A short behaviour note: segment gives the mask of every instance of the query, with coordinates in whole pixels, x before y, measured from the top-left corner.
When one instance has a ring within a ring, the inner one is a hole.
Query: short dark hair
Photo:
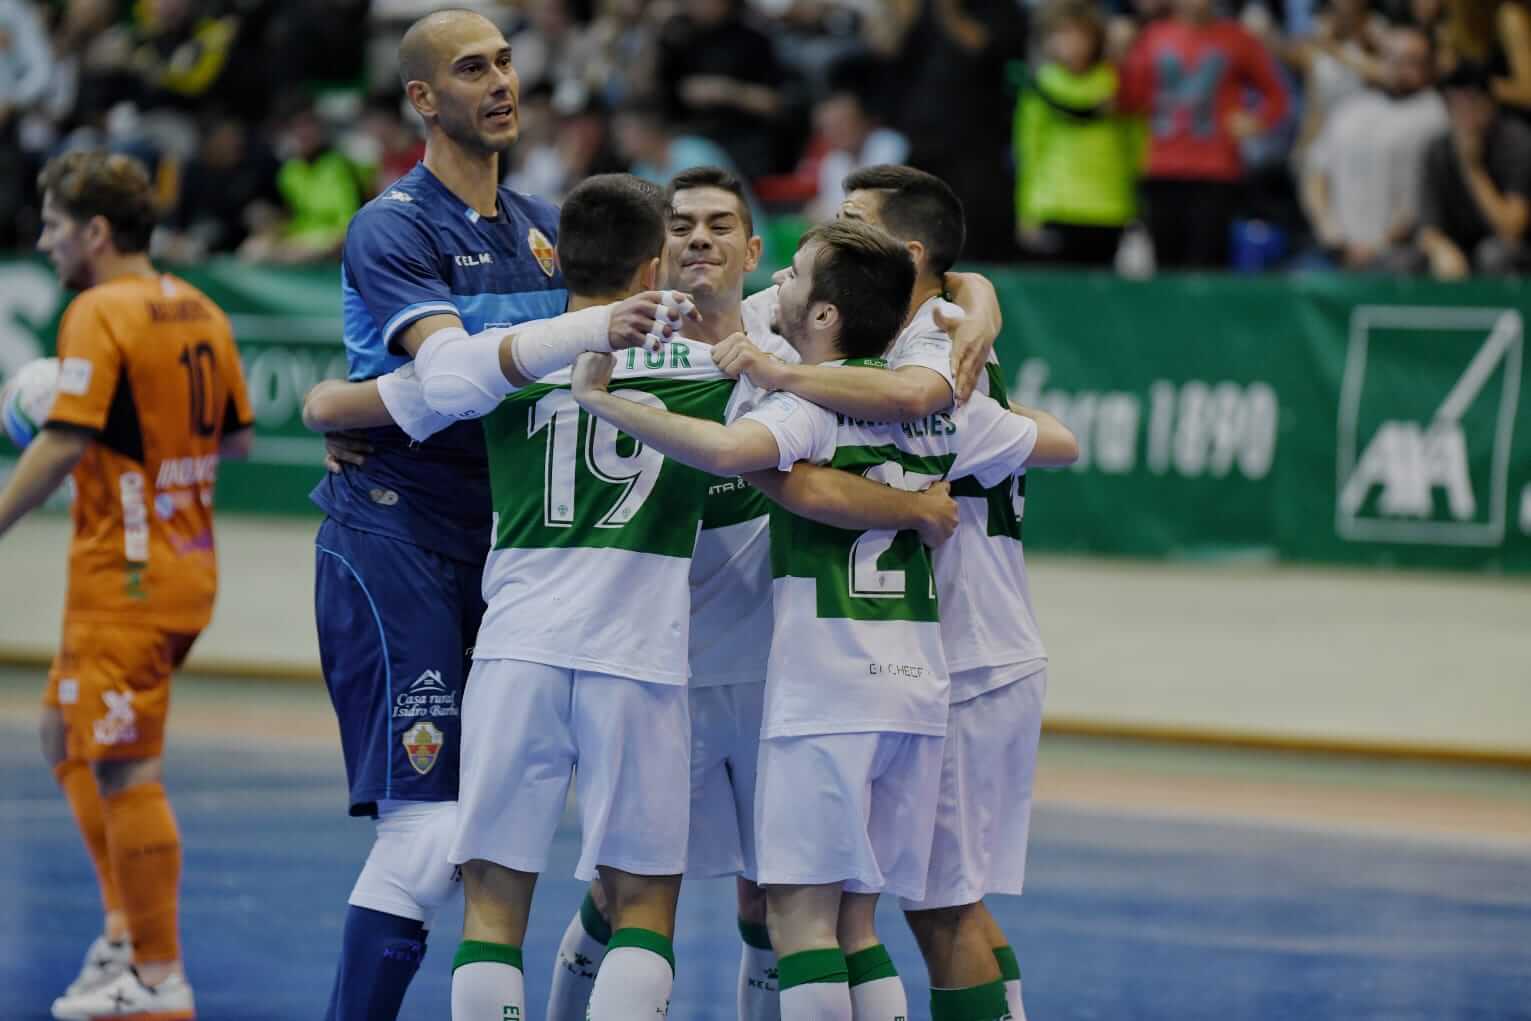
[[[884,164],[871,166],[852,172],[844,181],[844,191],[873,190],[884,193],[880,218],[888,231],[904,241],[917,241],[924,245],[931,272],[937,275],[946,273],[960,257],[965,241],[965,224],[962,203],[946,183],[934,175],[907,166]]]
[[[75,221],[83,223],[97,216],[103,217],[110,225],[113,244],[120,253],[133,254],[145,252],[158,219],[153,186],[142,163],[128,156],[101,151],[74,151],[51,160],[38,175],[37,187],[40,194],[51,195],[53,202]]]
[[[625,290],[642,264],[660,255],[665,237],[666,205],[662,188],[629,174],[602,174],[587,178],[570,192],[561,206],[557,249],[560,265],[570,292],[582,296],[613,296]]]
[[[666,193],[667,204],[672,205],[677,192],[701,188],[716,188],[733,194],[738,200],[742,219],[747,234],[753,235],[754,231],[752,214],[743,184],[735,174],[719,166],[705,165],[684,170],[673,176]]]
[[[814,259],[809,303],[824,301],[838,308],[841,326],[837,347],[846,358],[880,357],[886,353],[903,325],[916,278],[913,261],[904,245],[884,230],[865,223],[843,220],[818,226],[803,236],[799,247],[818,241],[822,246]]]

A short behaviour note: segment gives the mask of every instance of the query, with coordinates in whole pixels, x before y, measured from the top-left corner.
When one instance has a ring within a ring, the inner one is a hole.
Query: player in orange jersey
[[[229,320],[207,297],[180,279],[157,273],[145,254],[155,218],[151,186],[141,166],[125,156],[78,152],[51,161],[38,180],[44,199],[40,250],[51,259],[64,285],[81,291],[66,311],[58,332],[59,391],[45,426],[27,449],[0,495],[0,537],[72,473],[75,485],[68,593],[61,647],[49,676],[41,724],[43,749],[75,814],[99,880],[107,922],[79,977],[51,1009],[56,1019],[149,1018],[171,1021],[194,1017],[193,997],[181,966],[178,931],[179,833],[162,784],[161,759],[171,677],[210,618],[216,586],[212,499],[219,459],[247,457],[253,441],[251,412]]]

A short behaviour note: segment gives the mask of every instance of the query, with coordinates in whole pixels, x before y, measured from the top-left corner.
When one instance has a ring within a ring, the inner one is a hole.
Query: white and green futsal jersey
[[[941,600],[941,629],[952,679],[952,701],[960,702],[1024,675],[1025,666],[1045,667],[1046,658],[1032,606],[1021,541],[1021,526],[1027,477],[1022,471],[987,488],[971,477],[954,480],[951,493],[959,505],[959,527],[935,553],[936,581]],[[933,320],[942,299],[931,298],[918,309],[895,341],[890,354],[889,369],[916,364],[942,374],[955,388],[950,366],[950,338]],[[998,359],[992,352],[976,389],[1008,408],[1008,394]]]
[[[945,733],[949,694],[948,669],[943,649],[931,555],[914,531],[849,531],[813,523],[774,506],[770,515],[775,629],[768,675],[764,738],[859,732],[899,732],[939,736]],[[919,490],[940,479],[972,477],[991,487],[1023,468],[1036,442],[1036,424],[980,395],[954,411],[903,424],[869,423],[847,419],[787,393],[774,393],[744,418],[762,423],[776,438],[782,471],[801,460],[854,472],[900,489]]]
[[[484,420],[494,509],[494,534],[482,584],[487,607],[474,653],[476,659],[514,659],[674,685],[686,684],[690,608],[689,575],[707,491],[719,480],[662,455],[577,407],[569,388],[569,369],[520,389]],[[736,385],[712,363],[710,345],[676,339],[655,352],[632,349],[618,355],[609,390],[624,398],[697,418],[723,422]]]
[[[972,478],[958,479],[951,487],[959,508],[959,525],[954,535],[935,552],[937,586],[942,598],[942,634],[953,679],[952,702],[961,702],[1028,674],[1026,668],[1043,669],[1047,661],[1032,603],[1022,544],[1022,529],[1027,477],[1024,470],[987,488]],[[1000,363],[992,353],[976,390],[1008,407],[1009,398]]]

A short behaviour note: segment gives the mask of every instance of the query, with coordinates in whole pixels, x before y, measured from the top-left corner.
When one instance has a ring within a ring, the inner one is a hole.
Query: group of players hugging
[[[471,12],[441,11],[415,22],[399,47],[405,88],[429,135],[425,160],[356,215],[343,248],[342,287],[349,380],[320,383],[305,400],[304,423],[328,436],[328,471],[312,495],[326,514],[317,539],[315,604],[323,671],[339,719],[353,814],[376,819],[375,842],[351,894],[328,1020],[395,1019],[439,908],[462,890],[466,918],[452,967],[452,1021],[521,1021],[527,1014],[522,953],[532,900],[573,785],[581,835],[575,875],[591,887],[556,952],[546,1019],[604,1021],[665,1016],[673,986],[676,908],[682,877],[738,877],[738,1017],[894,1021],[909,1016],[905,990],[873,923],[879,896],[897,895],[928,968],[936,1021],[1023,1019],[1018,962],[983,898],[1021,892],[1047,664],[1029,598],[1021,538],[1027,469],[1071,464],[1076,440],[1052,415],[1011,404],[992,345],[1000,324],[993,288],[980,276],[950,272],[964,241],[963,208],[941,180],[907,167],[873,166],[851,174],[839,218],[807,233],[773,287],[745,298],[744,281],[762,257],[741,184],[721,168],[685,170],[664,189],[624,174],[589,177],[559,207],[499,186],[498,154],[516,141],[518,85],[509,46],[492,23]],[[191,991],[180,971],[171,878],[170,941],[143,948],[137,908],[94,944],[78,983],[53,1006],[56,1018],[192,1017]],[[248,433],[249,415],[236,364],[209,407],[228,408],[212,447]],[[106,892],[115,829],[97,866]]]

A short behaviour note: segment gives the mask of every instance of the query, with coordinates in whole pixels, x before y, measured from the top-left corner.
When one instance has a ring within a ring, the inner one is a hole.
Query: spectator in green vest
[[[297,263],[337,257],[349,222],[362,205],[362,174],[352,161],[332,145],[329,130],[310,100],[301,100],[284,117],[283,150],[288,154],[277,174],[276,184],[285,206],[285,217],[251,237],[240,249],[241,256],[258,262]]]
[[[1118,74],[1105,57],[1105,24],[1100,14],[1088,0],[1055,0],[1042,11],[1044,61],[1024,87],[1015,114],[1014,144],[1018,167],[1016,199],[1020,243],[1032,258],[1066,264],[1111,266],[1124,229],[1136,216],[1136,184],[1144,153],[1145,134],[1140,121],[1117,113]]]

